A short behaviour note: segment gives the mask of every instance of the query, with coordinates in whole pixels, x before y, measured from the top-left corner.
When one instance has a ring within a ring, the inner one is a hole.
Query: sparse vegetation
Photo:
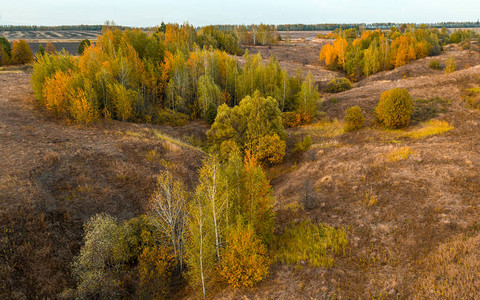
[[[426,121],[437,116],[439,113],[443,113],[447,112],[448,108],[452,103],[452,101],[447,99],[443,99],[439,97],[434,97],[427,99],[422,99],[418,98],[413,100],[413,112],[411,117],[411,121],[420,122]]]
[[[478,87],[474,88],[466,89],[466,90],[464,94],[464,98],[467,105],[469,107],[473,109],[480,109],[480,88]]]
[[[297,143],[295,145],[294,151],[297,152],[303,152],[307,150],[312,144],[312,139],[310,135],[307,135],[307,136]]]

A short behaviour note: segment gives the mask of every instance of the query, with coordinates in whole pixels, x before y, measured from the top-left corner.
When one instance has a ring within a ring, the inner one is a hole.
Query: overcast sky
[[[198,1],[188,0],[87,0],[0,0],[0,24],[27,25],[64,25],[87,24],[103,24],[105,20],[114,20],[118,25],[145,27],[159,25],[161,21],[181,23],[187,21],[196,26],[212,24],[245,24],[260,23],[277,24],[300,23],[306,24],[327,23],[352,23],[397,22],[427,23],[443,21],[476,21],[480,16],[480,0],[439,0],[435,1],[417,0],[290,0],[239,0],[235,1],[207,0]]]

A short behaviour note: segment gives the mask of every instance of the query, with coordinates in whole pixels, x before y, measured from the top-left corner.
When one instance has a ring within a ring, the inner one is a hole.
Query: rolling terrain
[[[474,288],[478,275],[480,199],[480,112],[466,108],[462,96],[463,90],[480,84],[480,54],[455,48],[435,58],[442,64],[452,54],[457,60],[457,71],[450,74],[428,68],[430,58],[421,59],[396,69],[375,74],[355,84],[352,89],[338,94],[325,94],[318,112],[319,120],[311,124],[287,130],[289,150],[283,164],[267,168],[273,189],[279,228],[307,218],[330,225],[348,227],[350,245],[345,256],[336,258],[336,264],[332,269],[312,268],[305,263],[299,266],[273,264],[269,277],[254,288],[236,289],[229,287],[215,293],[215,299],[315,299],[332,297],[341,298],[438,298],[438,289],[465,298],[478,296],[478,291],[460,288],[468,279]],[[156,174],[168,167],[193,190],[204,154],[196,145],[204,141],[208,124],[197,121],[181,127],[173,127],[105,121],[86,127],[73,125],[49,117],[33,103],[28,71],[0,71],[0,171],[0,283],[0,298],[52,298],[74,284],[69,265],[82,244],[83,223],[96,213],[105,212],[124,220],[145,212],[147,201],[154,187]],[[283,67],[293,74],[297,67],[312,71],[321,90],[327,81],[343,74],[327,70],[317,62],[321,42],[303,40],[297,44],[249,48],[250,53],[261,52],[264,59],[275,53]],[[386,130],[375,124],[373,111],[381,93],[395,87],[406,88],[418,104],[411,127],[406,130]],[[342,121],[347,107],[359,105],[367,119],[366,127],[357,132],[344,134]],[[293,153],[293,145],[307,134],[313,138],[313,144],[305,153]],[[302,198],[307,189],[312,196],[312,206],[302,210]],[[451,127],[443,133],[430,134],[439,121]]]

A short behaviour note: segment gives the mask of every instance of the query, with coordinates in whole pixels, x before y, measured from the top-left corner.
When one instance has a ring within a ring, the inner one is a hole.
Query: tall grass
[[[405,160],[409,157],[412,152],[410,148],[411,147],[399,147],[401,148],[397,148],[389,152],[385,155],[385,160],[388,162],[396,162],[401,160]]]
[[[343,227],[338,229],[322,224],[314,224],[309,220],[287,227],[282,234],[275,236],[272,249],[273,257],[278,261],[289,264],[298,264],[304,261],[313,267],[319,267],[332,268],[335,262],[334,255],[344,255],[348,244],[347,233]]]

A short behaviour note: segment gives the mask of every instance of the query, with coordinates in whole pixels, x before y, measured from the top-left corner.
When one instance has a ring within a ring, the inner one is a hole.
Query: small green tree
[[[9,64],[10,63],[11,49],[11,45],[9,41],[5,38],[1,36],[0,37],[0,66]]]
[[[77,52],[80,56],[81,55],[84,53],[85,49],[86,48],[91,45],[91,44],[90,40],[86,39],[85,39],[81,41],[78,47]]]
[[[318,91],[312,74],[309,72],[306,77],[304,82],[302,83],[300,92],[297,96],[297,111],[302,115],[308,116],[312,119],[316,114],[316,103],[320,97],[320,95]]]
[[[0,48],[4,50],[10,57],[11,54],[11,46],[10,42],[5,38],[6,37],[0,36]]]
[[[411,115],[413,111],[413,104],[412,99],[410,95],[406,89],[394,88],[396,89],[389,90],[382,93],[380,100],[375,110],[379,121],[389,128],[397,128],[406,127],[410,124]]]
[[[365,119],[359,106],[355,106],[348,108],[346,111],[344,130],[347,132],[354,131],[359,129],[363,126]]]
[[[241,149],[250,151],[258,158],[262,161],[271,163],[278,162],[283,158],[286,146],[285,142],[286,136],[283,126],[281,115],[277,101],[271,97],[263,98],[257,90],[252,97],[248,96],[243,99],[238,106],[231,108],[224,104],[219,107],[215,121],[212,125],[211,129],[207,132],[207,136],[213,151],[219,154],[222,159],[228,159],[229,153],[223,152]],[[276,144],[275,148],[265,144],[265,138]]]
[[[41,45],[39,45],[39,48],[37,52],[38,55],[45,55],[45,50],[43,46]]]

